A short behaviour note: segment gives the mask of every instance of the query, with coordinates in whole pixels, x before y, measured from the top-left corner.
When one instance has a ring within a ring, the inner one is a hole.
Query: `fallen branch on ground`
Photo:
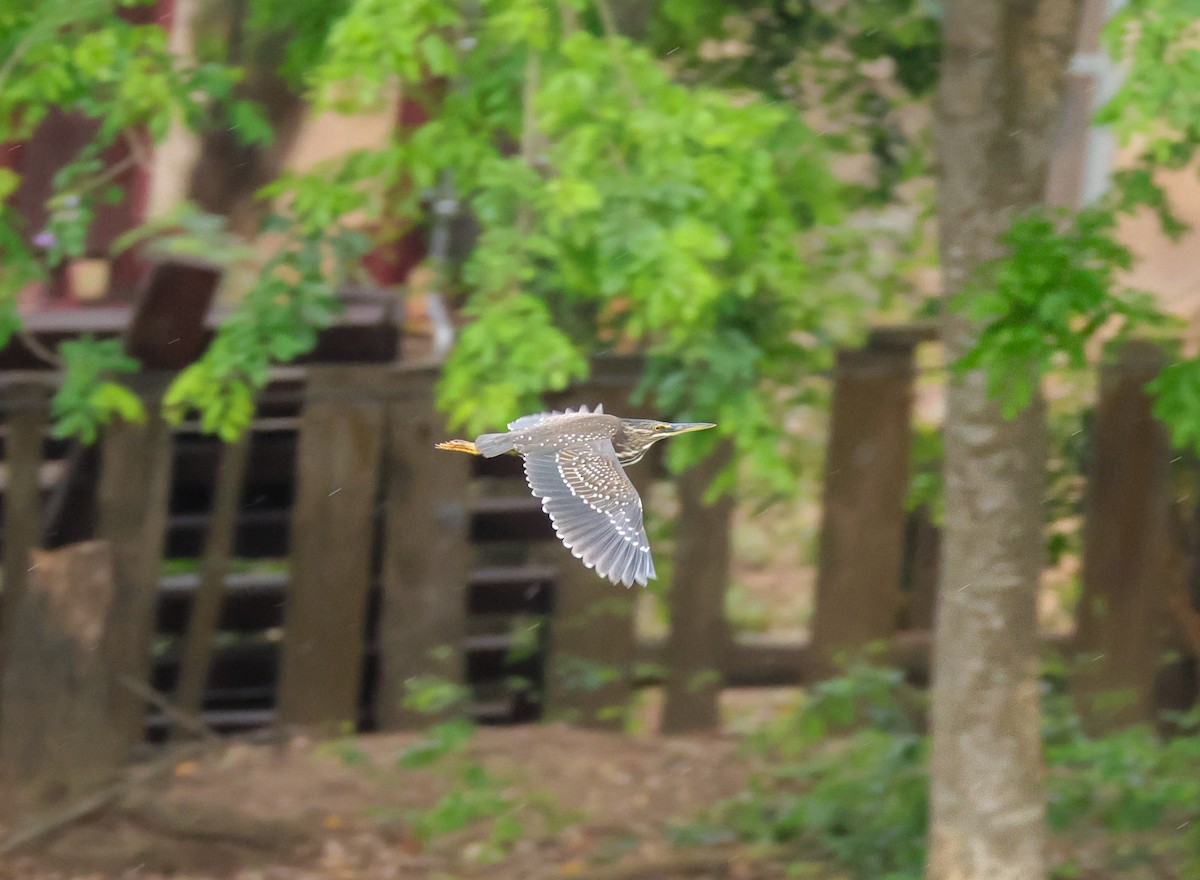
[[[129,769],[122,779],[73,803],[61,811],[14,833],[0,844],[0,856],[8,855],[61,829],[90,817],[110,806],[139,787],[149,783],[172,771],[180,762],[196,757],[209,747],[209,741],[197,741],[172,750],[155,762]]]
[[[222,738],[199,718],[178,708],[164,695],[152,688],[127,676],[121,676],[119,684],[161,711],[176,725],[200,737],[199,741],[171,749],[158,760],[149,764],[130,768],[122,779],[69,805],[61,811],[12,834],[0,844],[0,856],[7,855],[70,825],[90,817],[112,805],[138,788],[159,778],[183,761],[197,756],[210,746],[222,742]]]

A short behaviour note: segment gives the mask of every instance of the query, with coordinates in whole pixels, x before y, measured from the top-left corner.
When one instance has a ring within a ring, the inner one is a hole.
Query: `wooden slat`
[[[107,428],[103,440],[97,500],[98,512],[97,535],[112,544],[116,590],[113,613],[128,623],[122,643],[112,647],[115,676],[125,675],[138,682],[148,681],[154,618],[166,528],[172,458],[172,431],[159,414],[158,396],[165,383],[161,377],[146,376],[145,395],[148,399],[146,423],[134,424],[118,421]],[[115,712],[124,724],[131,745],[142,733],[144,706],[140,699],[123,689],[113,692]]]
[[[415,368],[400,371],[395,378],[396,399],[389,408],[386,471],[386,513],[380,618],[378,636],[381,652],[380,681],[376,696],[376,716],[384,729],[420,727],[438,715],[418,712],[406,705],[406,681],[429,676],[453,684],[464,684],[465,666],[459,647],[466,628],[466,589],[471,562],[467,500],[471,463],[467,456],[437,450],[433,444],[446,435],[444,419],[435,410],[433,389],[438,374],[433,369]]]
[[[225,580],[232,552],[251,435],[246,434],[233,443],[224,446],[218,471],[213,509],[198,588],[193,599],[182,649],[180,678],[175,697],[176,705],[185,712],[194,713],[201,709],[224,592]]]
[[[472,570],[467,583],[467,608],[471,614],[547,614],[551,609],[556,568],[547,566],[497,566]],[[290,576],[287,572],[232,573],[224,579],[224,597],[217,626],[219,631],[251,633],[282,626],[284,599]],[[166,635],[180,634],[184,631],[199,584],[199,574],[186,574],[162,578],[156,618],[157,632]]]
[[[1183,592],[1185,571],[1172,552],[1169,513],[1171,501],[1170,470],[1171,451],[1166,429],[1151,415],[1152,400],[1144,388],[1166,361],[1165,354],[1153,343],[1135,342],[1123,347],[1119,363],[1103,369],[1092,425],[1092,457],[1088,477],[1083,538],[1082,589],[1077,616],[1079,663],[1072,684],[1083,715],[1097,728],[1149,718],[1153,707],[1153,684],[1166,643],[1164,638],[1168,624],[1168,601],[1173,591]]]
[[[256,559],[286,557],[290,552],[292,534],[290,529],[291,511],[285,507],[264,508],[246,508],[241,511],[237,525],[234,555],[239,558]],[[209,517],[207,513],[171,515],[168,537],[168,555],[172,558],[199,558],[203,553],[204,537],[207,530]]]
[[[809,686],[839,673],[811,643],[760,635],[741,635],[731,640],[723,661],[722,676],[726,687],[739,688]],[[879,645],[879,653],[871,659],[880,665],[904,670],[910,680],[928,680],[932,634],[930,630],[915,630],[898,634]],[[664,683],[666,664],[666,641],[655,640],[638,644],[637,656],[639,673],[638,686],[656,686]],[[1065,657],[1073,650],[1074,634],[1043,634],[1041,642],[1043,651]]]
[[[373,302],[349,301],[334,325],[320,332],[313,350],[297,358],[295,364],[312,365],[319,370],[323,364],[386,363],[396,360],[399,349],[399,335],[395,321],[391,319],[390,294],[383,294]],[[122,337],[134,317],[130,306],[100,306],[85,308],[35,312],[22,317],[26,331],[44,347],[54,349],[63,342],[88,334],[100,338]],[[56,368],[42,359],[17,336],[0,351],[0,371],[48,372]],[[201,351],[210,343],[215,330],[228,316],[230,306],[216,306],[210,310],[197,344]],[[303,376],[304,369],[291,365],[273,371],[273,375]]]
[[[897,629],[902,602],[901,583],[904,555],[905,494],[907,489],[911,427],[913,348],[907,339],[894,344],[877,339],[864,350],[839,353],[825,472],[819,566],[813,624],[813,642],[831,657],[892,635]]]
[[[40,546],[42,526],[41,492],[42,448],[49,405],[43,388],[14,388],[5,390],[5,403],[13,407],[8,419],[9,436],[7,442],[5,466],[3,544],[3,591],[0,595],[0,675],[3,671],[11,623],[23,599],[30,566],[30,551]]]
[[[680,510],[676,527],[676,556],[670,594],[670,634],[667,641],[666,662],[668,672],[661,727],[664,734],[717,729],[719,725],[719,697],[723,682],[724,656],[728,648],[729,630],[725,617],[725,598],[730,572],[730,533],[735,499],[727,493],[711,504],[704,497],[714,478],[731,463],[732,447],[725,441],[711,455],[681,476],[678,482]]]
[[[292,582],[285,608],[285,630],[279,691],[280,717],[285,723],[335,725],[356,720],[363,665],[368,590],[375,533],[373,528],[384,426],[383,402],[361,393],[379,389],[383,374],[380,367],[328,367],[311,370],[298,450],[296,499],[292,527]]]
[[[473,542],[512,541],[528,542],[557,540],[552,526],[541,507],[540,501],[527,494],[522,495],[472,498],[467,504],[470,515],[470,537]]]

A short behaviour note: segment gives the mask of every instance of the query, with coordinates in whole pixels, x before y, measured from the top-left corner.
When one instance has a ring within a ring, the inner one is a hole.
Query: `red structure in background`
[[[407,281],[410,274],[428,255],[428,243],[425,230],[419,227],[408,230],[394,242],[381,245],[364,257],[364,265],[375,281],[385,287],[403,284]],[[430,121],[429,111],[422,103],[410,97],[403,96],[398,100],[396,124],[400,129],[416,129]]]
[[[0,167],[16,171],[21,177],[19,188],[8,200],[25,220],[24,236],[29,243],[44,229],[48,218],[47,202],[53,191],[53,177],[92,140],[100,124],[79,114],[53,112],[26,142],[0,144]],[[113,242],[145,220],[149,197],[153,146],[148,138],[141,138],[134,161],[133,148],[127,139],[115,143],[101,154],[107,168],[126,166],[110,180],[124,192],[124,198],[116,204],[99,204],[88,235],[85,258],[107,259]],[[34,286],[22,298],[23,311],[36,312],[130,303],[147,267],[136,252],[127,252],[110,261],[107,291],[98,299],[82,300],[72,288],[68,271],[57,271],[48,284]],[[363,263],[371,276],[381,286],[405,284],[413,270],[427,257],[428,245],[425,230],[414,227],[368,254]],[[169,31],[174,22],[174,0],[159,0],[153,5],[122,8],[120,15],[133,24],[155,24]],[[422,101],[403,96],[397,104],[396,126],[411,130],[428,122],[430,115]]]
[[[45,119],[26,143],[0,145],[0,166],[21,174],[21,184],[8,201],[25,220],[24,235],[29,242],[43,229],[48,218],[46,203],[53,191],[53,177],[92,140],[100,124],[79,114],[54,112]],[[116,204],[98,204],[86,245],[86,257],[105,258],[116,238],[145,220],[150,184],[152,145],[144,136],[135,160],[133,146],[125,139],[110,146],[100,154],[107,168],[125,167],[110,181],[124,191],[124,198]],[[108,287],[99,302],[105,304],[129,302],[146,267],[134,252],[123,254],[111,262]],[[58,271],[49,284],[30,290],[23,304],[30,312],[79,307],[84,304],[70,288],[68,272]],[[133,24],[156,24],[169,32],[174,20],[174,0],[161,0],[151,5],[121,8],[120,17]]]

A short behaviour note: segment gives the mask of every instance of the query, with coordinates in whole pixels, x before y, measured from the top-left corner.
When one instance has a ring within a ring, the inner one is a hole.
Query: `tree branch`
[[[610,3],[606,0],[596,0],[596,7],[600,16],[605,35],[618,75],[632,105],[638,109],[642,108],[643,102],[635,87],[634,83],[621,55],[621,48],[618,42],[620,35]]]

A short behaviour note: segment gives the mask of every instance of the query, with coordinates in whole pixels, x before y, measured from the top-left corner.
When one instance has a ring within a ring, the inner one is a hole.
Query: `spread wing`
[[[620,463],[610,441],[605,440],[556,450],[538,451],[525,456],[524,463],[527,480],[534,495],[540,499],[564,545],[588,567],[615,583],[644,585],[656,574],[644,526],[641,500]]]

